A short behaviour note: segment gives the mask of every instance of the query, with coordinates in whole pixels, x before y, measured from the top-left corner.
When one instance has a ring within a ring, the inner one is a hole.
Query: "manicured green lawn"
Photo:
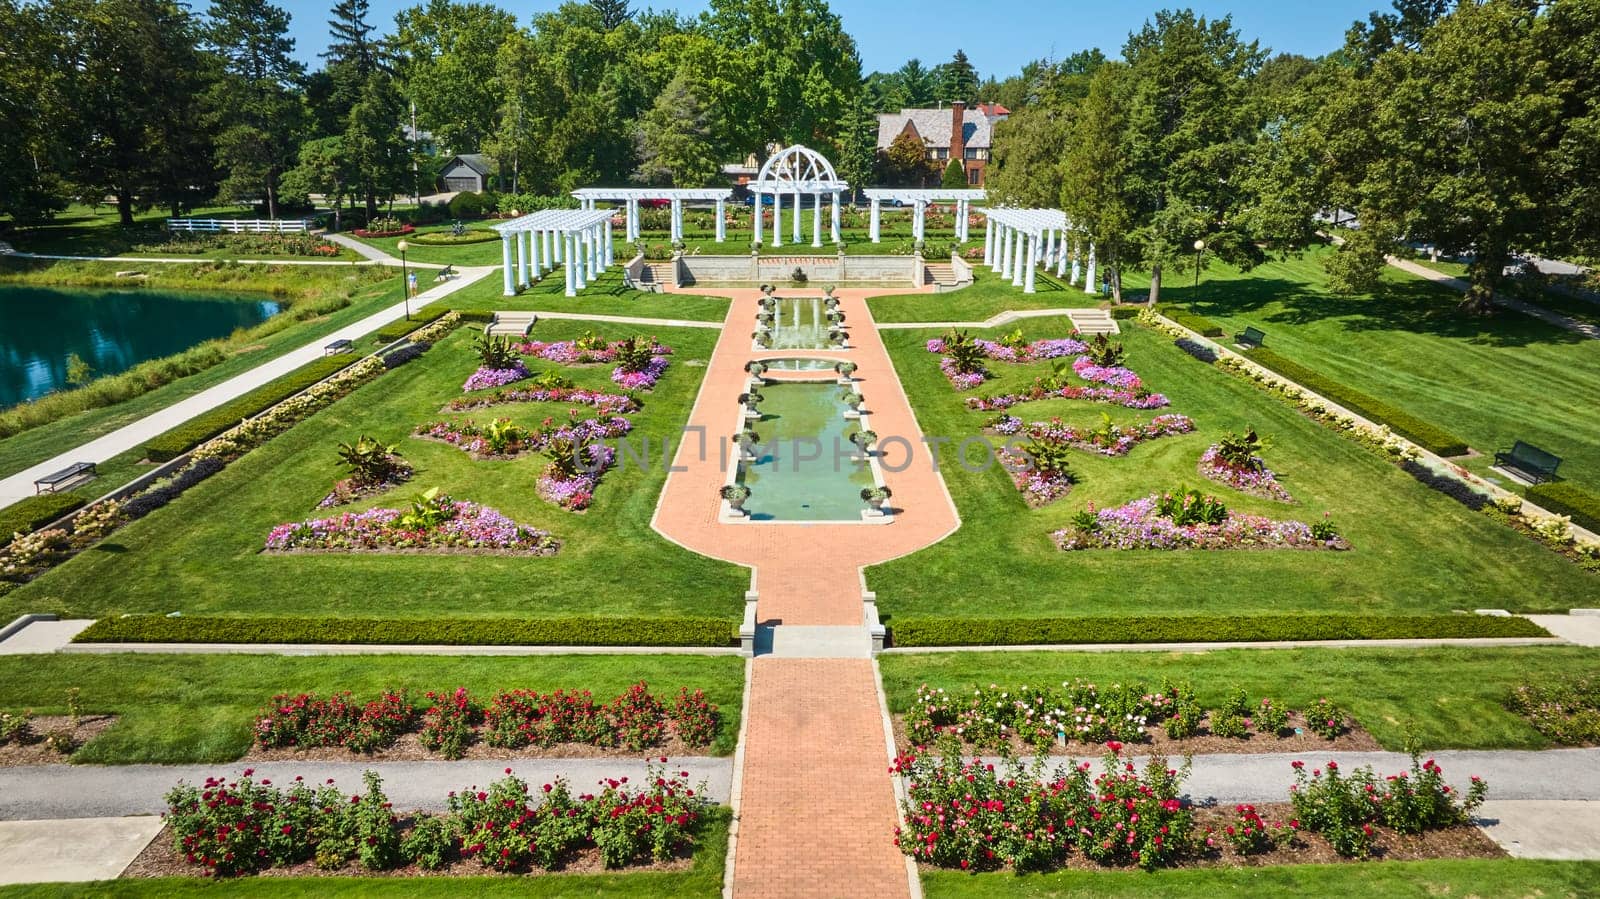
[[[105,256],[172,256],[219,259],[246,258],[308,258],[312,257],[254,256],[221,249],[192,250],[164,249],[158,246],[164,236],[167,211],[156,209],[136,211],[134,215],[135,226],[131,232],[122,228],[115,206],[90,207],[80,204],[73,204],[45,225],[23,229],[12,234],[8,239],[18,251],[57,255]],[[237,206],[215,206],[193,210],[186,218],[259,218],[254,212],[243,211]],[[354,260],[361,258],[352,251],[340,248],[337,255],[323,258]]]
[[[1019,389],[1050,370],[1047,362],[1029,366],[991,363],[996,379],[965,395],[952,389],[923,343],[939,331],[883,331],[883,336],[925,435],[951,439],[940,465],[964,524],[938,545],[868,570],[868,580],[893,628],[893,616],[1010,617],[1131,614],[1416,613],[1495,607],[1526,611],[1564,609],[1600,599],[1600,580],[1549,550],[1423,486],[1371,452],[1303,417],[1290,407],[1236,378],[1187,356],[1155,331],[1128,321],[1122,331],[1131,366],[1150,388],[1170,396],[1169,412],[1193,417],[1196,433],[1144,442],[1122,459],[1075,452],[1071,465],[1081,482],[1067,498],[1031,511],[998,465],[964,469],[954,448],[963,439],[977,435],[990,414],[964,409],[965,396]],[[1100,508],[1175,488],[1198,489],[1221,496],[1232,509],[1310,522],[1328,514],[1354,546],[1354,551],[1059,551],[1048,537],[1092,501]],[[1195,465],[1206,447],[1225,433],[1253,426],[1273,441],[1264,458],[1299,502],[1287,506],[1242,494],[1199,476]],[[1013,407],[1026,422],[1061,415],[1070,425],[1096,427],[1103,413],[1120,423],[1147,421],[1155,414],[1082,401],[1052,400]],[[1022,329],[1029,339],[1067,334],[1066,319],[1031,319]],[[865,382],[860,390],[871,400],[873,386]]]
[[[1440,860],[1405,862],[1379,862],[1146,872],[1065,871],[1018,876],[1006,872],[971,875],[953,871],[922,874],[923,893],[931,899],[969,899],[973,897],[1032,897],[1060,899],[1161,896],[1167,899],[1214,899],[1218,896],[1251,897],[1313,896],[1414,897],[1418,899],[1524,899],[1534,897],[1579,899],[1600,890],[1600,863],[1505,860]]]
[[[730,755],[737,740],[743,682],[742,658],[681,655],[597,655],[509,657],[383,656],[129,655],[60,655],[0,658],[0,709],[14,712],[32,708],[37,714],[66,714],[65,689],[79,686],[84,713],[121,715],[118,723],[74,754],[74,762],[100,764],[227,762],[239,758],[251,747],[253,717],[278,693],[353,691],[358,699],[370,699],[386,688],[405,688],[421,699],[421,693],[465,688],[485,704],[499,690],[524,688],[542,691],[588,689],[603,703],[642,679],[666,702],[681,688],[702,689],[721,712],[723,725],[709,754]]]
[[[259,448],[161,510],[117,532],[113,537],[0,601],[5,618],[20,609],[90,615],[126,612],[385,617],[557,617],[577,614],[652,617],[685,614],[736,619],[749,578],[744,569],[683,551],[648,528],[665,474],[663,440],[678,441],[717,331],[649,329],[676,350],[670,369],[634,419],[633,441],[650,440],[651,465],[620,465],[606,475],[588,512],[567,513],[537,497],[535,490],[544,457],[530,454],[512,461],[474,461],[456,447],[409,436],[415,426],[444,417],[440,411],[476,367],[472,328],[464,326],[419,360],[394,370]],[[260,549],[275,524],[318,516],[313,508],[341,475],[336,446],[365,433],[396,444],[419,471],[411,484],[345,508],[402,505],[428,487],[494,507],[520,523],[551,531],[566,544],[555,557],[472,555],[264,555]],[[530,425],[569,414],[565,404],[521,404],[449,415],[485,422],[502,415]],[[533,334],[543,341],[574,337],[593,327],[592,322],[541,321]],[[613,390],[609,365],[565,371],[580,386]],[[601,335],[621,339],[635,329],[599,326]]]
[[[729,816],[725,810],[710,811],[691,867],[688,871],[587,874],[545,874],[526,876],[441,877],[248,877],[233,879],[172,878],[123,880],[77,884],[50,884],[0,887],[0,897],[7,899],[39,899],[86,896],[133,897],[311,897],[317,899],[327,896],[459,897],[464,895],[532,899],[585,896],[651,899],[664,896],[719,897],[727,857]]]
[[[1465,461],[1468,468],[1485,474],[1495,452],[1522,438],[1564,458],[1561,475],[1590,489],[1600,489],[1600,427],[1594,413],[1594,398],[1600,395],[1600,343],[1508,310],[1483,318],[1466,318],[1456,312],[1459,293],[1391,269],[1384,274],[1385,289],[1372,296],[1344,297],[1328,293],[1319,250],[1297,259],[1265,265],[1243,275],[1218,265],[1207,270],[1197,296],[1191,286],[1176,283],[1163,289],[1162,301],[1183,305],[1220,323],[1231,335],[1252,324],[1267,332],[1267,345],[1284,356],[1395,405],[1463,437],[1484,456]]]
[[[1203,704],[1216,708],[1236,686],[1245,688],[1253,699],[1271,698],[1298,710],[1325,696],[1347,710],[1389,750],[1403,751],[1408,728],[1427,749],[1543,749],[1551,744],[1502,702],[1516,684],[1593,672],[1600,663],[1593,651],[1575,647],[1456,647],[1421,649],[1358,648],[1347,649],[1233,650],[1205,653],[1135,653],[1015,652],[886,654],[879,659],[888,703],[894,713],[909,710],[922,684],[957,692],[978,685],[1058,684],[1080,678],[1102,684],[1140,681],[1158,689],[1164,677],[1192,682]]]
[[[400,301],[400,279],[372,269],[301,267],[292,271],[259,269],[222,273],[215,277],[186,273],[183,266],[152,269],[152,287],[165,289],[189,286],[216,290],[257,290],[274,286],[297,293],[346,290],[352,297],[351,304],[335,312],[304,321],[284,320],[282,329],[236,348],[228,361],[118,404],[92,409],[0,440],[0,476],[12,474],[191,396]],[[94,279],[110,273],[114,265],[90,264],[34,269],[19,274],[0,261],[0,280],[16,283],[46,283],[53,277],[70,282]],[[116,477],[136,475],[141,452],[100,465],[101,477],[80,489],[87,496],[98,497],[114,486]]]
[[[973,263],[975,281],[970,287],[949,293],[888,295],[871,298],[868,303],[876,322],[982,322],[1004,311],[1058,308],[1093,308],[1102,299],[1086,293],[1080,288],[1042,272],[1036,274],[1036,293],[1027,294],[982,264],[981,259]]]
[[[448,297],[445,302],[453,308],[478,311],[527,310],[716,322],[721,322],[727,315],[730,302],[727,298],[637,291],[623,287],[621,270],[620,266],[601,275],[574,298],[565,297],[563,274],[558,270],[513,297],[504,297],[502,280],[498,272]]]

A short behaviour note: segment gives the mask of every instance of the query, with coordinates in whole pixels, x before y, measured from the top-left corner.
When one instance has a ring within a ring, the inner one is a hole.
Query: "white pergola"
[[[763,195],[769,195],[773,197],[774,219],[771,247],[782,246],[782,218],[783,196],[788,195],[793,197],[792,240],[798,244],[802,239],[802,196],[811,196],[814,202],[812,247],[823,247],[821,226],[823,198],[832,195],[830,236],[833,243],[839,243],[840,214],[839,195],[849,189],[849,184],[839,179],[830,162],[819,153],[798,144],[783,149],[768,159],[760,170],[756,179],[748,185],[754,200],[754,238],[757,243],[763,240]]]
[[[913,234],[915,239],[924,239],[926,227],[926,209],[929,204],[938,202],[955,203],[957,207],[956,228],[958,242],[965,242],[968,238],[968,220],[972,201],[982,201],[987,198],[985,189],[917,189],[895,188],[869,188],[862,191],[870,199],[870,234],[872,243],[880,243],[880,222],[882,201],[899,202],[913,206]]]
[[[541,278],[544,270],[563,263],[565,270],[565,294],[572,298],[588,281],[614,263],[613,238],[610,222],[613,213],[609,210],[551,209],[528,214],[493,226],[502,238],[504,295],[511,296]]]
[[[1072,282],[1076,281],[1078,263],[1076,244],[1069,253],[1066,239],[1072,225],[1063,212],[1056,209],[1030,209],[998,207],[978,209],[985,216],[984,263],[993,271],[1011,279],[1013,285],[1022,287],[1025,293],[1035,293],[1035,268],[1042,263],[1047,269],[1054,267],[1058,277],[1065,276],[1070,255],[1073,272]],[[1087,289],[1089,293],[1097,293],[1094,283],[1094,251],[1092,243],[1089,248]]]
[[[595,211],[597,201],[617,201],[625,204],[625,240],[636,241],[641,235],[639,210],[641,200],[669,200],[671,205],[671,241],[683,240],[683,202],[688,201],[714,201],[716,208],[716,242],[722,242],[726,239],[725,205],[732,197],[732,190],[725,188],[609,188],[591,187],[574,190],[571,195],[579,200],[582,209]]]

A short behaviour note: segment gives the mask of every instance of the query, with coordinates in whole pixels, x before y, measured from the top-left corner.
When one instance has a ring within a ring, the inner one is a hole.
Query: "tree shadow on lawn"
[[[1424,281],[1388,284],[1376,295],[1343,296],[1310,288],[1303,283],[1279,278],[1248,278],[1224,283],[1227,289],[1218,297],[1220,285],[1214,285],[1210,295],[1186,304],[1199,315],[1237,317],[1256,312],[1269,324],[1304,326],[1336,318],[1347,332],[1402,331],[1494,347],[1518,347],[1541,344],[1577,344],[1590,338],[1544,323],[1515,311],[1499,310],[1488,316],[1470,316],[1457,311],[1458,294]],[[1281,311],[1266,311],[1275,304]]]

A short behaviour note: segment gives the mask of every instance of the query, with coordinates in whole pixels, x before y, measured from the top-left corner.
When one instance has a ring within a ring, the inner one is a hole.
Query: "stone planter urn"
[[[850,439],[857,447],[856,461],[866,461],[871,454],[871,449],[878,439],[878,435],[870,430],[863,430],[852,434]]]
[[[744,485],[735,483],[723,486],[720,491],[721,498],[729,503],[731,514],[742,516],[749,514],[742,507],[751,494],[751,489]]]
[[[892,495],[892,491],[886,486],[876,487],[863,488],[860,493],[861,498],[869,505],[868,515],[874,517],[884,515],[883,505]]]
[[[843,417],[848,419],[861,417],[860,406],[863,400],[862,395],[858,392],[848,389],[841,394],[841,398],[848,408]]]
[[[746,429],[734,434],[734,440],[739,450],[739,460],[743,462],[753,462],[758,459],[754,449],[760,440],[760,435],[750,429]]]
[[[757,406],[763,397],[757,392],[751,391],[740,395],[738,399],[739,403],[744,409],[744,417],[747,419],[759,419],[761,414],[758,410]]]
[[[840,386],[854,384],[853,373],[857,368],[856,363],[848,361],[842,361],[835,364],[835,369],[838,375],[837,382]]]

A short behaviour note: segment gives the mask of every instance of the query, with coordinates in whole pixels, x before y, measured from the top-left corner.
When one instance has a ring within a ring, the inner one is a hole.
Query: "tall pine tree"
[[[239,200],[264,199],[268,217],[278,216],[278,187],[282,173],[294,164],[303,122],[303,107],[296,88],[304,68],[293,58],[294,40],[288,36],[289,13],[266,0],[212,0],[204,35],[207,46],[222,60],[223,72],[210,93],[212,120],[217,130],[217,165],[224,175],[218,196]]]

